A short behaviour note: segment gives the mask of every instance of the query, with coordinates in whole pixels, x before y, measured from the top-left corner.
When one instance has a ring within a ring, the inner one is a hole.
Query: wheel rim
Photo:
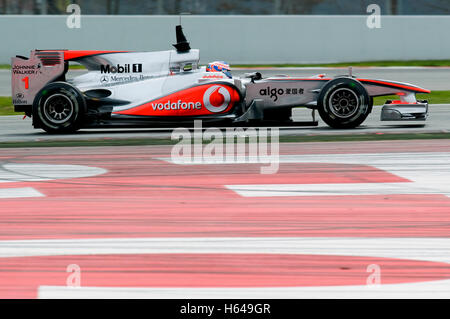
[[[72,115],[74,111],[74,107],[72,102],[69,97],[63,94],[55,94],[47,98],[44,104],[43,109],[45,117],[51,122],[56,124],[60,124],[66,122]]]
[[[359,101],[358,97],[355,92],[349,89],[343,88],[335,91],[330,95],[329,102],[330,110],[332,114],[339,118],[348,118],[354,115],[357,111],[359,107]]]

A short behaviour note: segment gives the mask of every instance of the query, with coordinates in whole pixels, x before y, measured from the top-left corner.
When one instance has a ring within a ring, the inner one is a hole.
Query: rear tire
[[[34,126],[44,129],[47,133],[58,134],[56,133],[64,134],[76,132],[80,127],[86,110],[86,104],[81,92],[73,86],[65,82],[54,82],[47,85],[39,91],[35,98],[33,105],[33,122]]]
[[[356,127],[363,123],[372,110],[372,101],[364,87],[360,82],[352,78],[343,77],[334,79],[327,83],[322,89],[319,95],[317,103],[320,116],[325,123],[334,128],[343,129]]]

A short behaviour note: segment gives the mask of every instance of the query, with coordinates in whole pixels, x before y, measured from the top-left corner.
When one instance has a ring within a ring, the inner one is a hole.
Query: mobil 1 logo
[[[104,64],[100,66],[100,70],[102,74],[106,74],[127,73],[142,73],[142,65],[141,63],[138,63],[134,64],[118,64],[116,65]]]

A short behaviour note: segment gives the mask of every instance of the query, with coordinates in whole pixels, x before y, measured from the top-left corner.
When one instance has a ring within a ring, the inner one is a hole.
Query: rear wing
[[[48,51],[32,50],[29,58],[18,56],[11,58],[11,71],[12,101],[14,106],[25,105],[32,105],[36,95],[46,84],[55,80],[63,76],[67,70],[64,60],[64,51]]]

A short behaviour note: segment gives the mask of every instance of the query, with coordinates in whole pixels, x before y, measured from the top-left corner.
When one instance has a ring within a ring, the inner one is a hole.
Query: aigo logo
[[[225,87],[219,85],[215,85],[208,88],[205,92],[203,98],[203,104],[207,110],[213,113],[218,113],[222,112],[227,109],[231,101],[231,96],[229,92]]]

